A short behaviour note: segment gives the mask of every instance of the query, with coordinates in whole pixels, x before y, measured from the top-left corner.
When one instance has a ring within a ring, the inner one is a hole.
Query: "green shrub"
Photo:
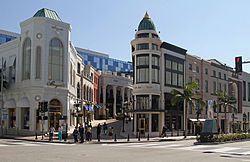
[[[197,141],[200,142],[206,143],[207,142],[219,142],[234,141],[239,140],[250,139],[250,134],[241,133],[238,133],[234,134],[228,134],[212,135],[202,135],[198,137],[197,136]]]

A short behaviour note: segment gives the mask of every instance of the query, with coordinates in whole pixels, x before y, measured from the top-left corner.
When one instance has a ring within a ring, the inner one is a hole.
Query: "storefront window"
[[[158,116],[160,115],[156,114],[152,114],[152,132],[158,132],[159,130],[159,117]]]
[[[149,96],[147,95],[143,96],[136,96],[136,109],[139,110],[148,110],[149,108]]]
[[[29,129],[29,124],[30,126],[29,121],[29,117],[30,111],[29,113],[29,108],[22,108],[21,111],[21,115],[22,119],[21,123],[22,125],[22,129]]]
[[[16,128],[16,109],[14,108],[10,108],[8,114],[9,112],[9,128]]]
[[[159,109],[160,97],[161,96],[156,95],[152,95],[152,109],[158,110]]]

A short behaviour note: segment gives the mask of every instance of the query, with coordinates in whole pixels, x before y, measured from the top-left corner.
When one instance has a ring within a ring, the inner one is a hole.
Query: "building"
[[[146,13],[144,17],[141,21],[138,27],[138,30],[135,35],[135,39],[131,40],[134,74],[133,87],[134,107],[133,111],[134,115],[134,133],[139,132],[142,137],[148,134],[151,136],[158,136],[161,132],[163,126],[166,125],[169,130],[184,130],[184,110],[183,103],[176,106],[171,105],[171,92],[173,88],[181,90],[184,85],[185,60],[186,50],[166,42],[162,42],[158,34],[155,29],[155,25]]]
[[[80,48],[76,48],[77,52],[81,55],[83,59],[83,63],[87,65],[91,65],[97,70],[105,71],[120,72],[128,72],[132,73],[133,69],[132,64],[131,62],[128,62],[111,58],[109,58],[109,55],[93,51],[85,49]]]
[[[94,68],[82,65],[82,57],[79,55],[71,42],[70,33],[72,29],[70,25],[62,21],[55,11],[44,8],[36,12],[34,16],[20,23],[21,31],[20,35],[1,31],[1,41],[3,42],[0,46],[0,52],[3,81],[1,90],[2,106],[7,113],[7,117],[3,118],[4,122],[4,133],[9,134],[29,135],[42,131],[42,123],[38,116],[42,116],[38,109],[38,103],[44,101],[48,101],[48,112],[45,112],[45,116],[48,116],[48,120],[45,120],[44,125],[45,132],[53,125],[57,131],[59,125],[66,121],[69,126],[76,125],[75,114],[81,111],[76,105],[82,97],[79,94],[79,84],[86,85],[86,90],[84,94],[85,98],[84,104],[89,101],[93,101],[93,80]],[[3,33],[6,40],[3,39]]]

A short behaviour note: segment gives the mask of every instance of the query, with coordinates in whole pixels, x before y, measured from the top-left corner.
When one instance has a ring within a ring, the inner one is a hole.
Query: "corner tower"
[[[139,24],[135,37],[131,42],[134,74],[133,92],[134,98],[134,134],[138,130],[141,136],[145,136],[146,132],[154,136],[158,136],[163,123],[164,117],[164,113],[162,109],[161,88],[161,64],[162,53],[160,47],[162,43],[159,36],[157,32],[154,24],[147,12]]]

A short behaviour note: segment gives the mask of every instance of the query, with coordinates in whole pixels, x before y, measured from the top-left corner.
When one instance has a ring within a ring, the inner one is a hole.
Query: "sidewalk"
[[[148,139],[144,137],[139,139],[141,140],[139,142],[138,138],[131,138],[130,137],[129,142],[127,138],[120,139],[116,139],[116,142],[114,138],[110,140],[111,139],[101,139],[99,143],[97,139],[93,139],[92,141],[86,141],[85,139],[84,143],[92,144],[109,143],[129,143],[148,142],[152,142],[171,141],[176,141],[187,140],[196,139],[196,136],[187,136],[187,138],[185,138],[182,136],[175,136],[171,137],[163,137],[165,138],[157,137],[153,137]],[[27,141],[38,142],[56,143],[73,144],[74,142],[72,138],[68,138],[67,141],[61,140],[63,141],[59,141],[58,139],[59,138],[54,136],[53,141],[49,141],[49,137],[44,137],[44,139],[43,141],[41,136],[38,136],[37,138],[39,139],[35,139],[36,137],[34,136],[23,137],[11,136],[6,136],[1,139],[11,139]]]

